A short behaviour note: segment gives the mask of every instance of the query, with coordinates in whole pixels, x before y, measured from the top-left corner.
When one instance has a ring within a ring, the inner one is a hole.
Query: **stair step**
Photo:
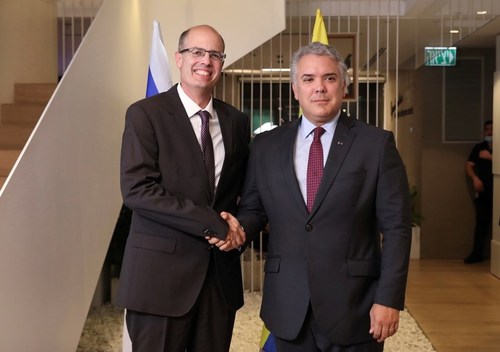
[[[33,129],[32,127],[2,125],[4,126],[0,126],[0,149],[22,149],[26,143]]]
[[[9,104],[1,104],[0,106],[1,112],[0,110],[1,121],[2,125],[28,125],[33,127],[36,123],[41,115],[47,103],[11,103]]]
[[[21,151],[22,150],[0,150],[0,177],[7,177],[15,163]]]
[[[16,83],[14,87],[14,102],[19,103],[42,103],[46,104],[50,99],[58,83]]]
[[[2,188],[3,184],[4,184],[7,177],[1,176],[0,177],[0,189]]]

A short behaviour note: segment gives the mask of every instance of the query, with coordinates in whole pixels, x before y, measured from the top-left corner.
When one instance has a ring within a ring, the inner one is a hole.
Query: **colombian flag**
[[[315,23],[313,31],[312,38],[311,42],[319,42],[323,44],[328,45],[329,44],[328,37],[324,21],[319,8],[318,8],[316,12],[316,16]]]
[[[262,330],[260,348],[261,346],[260,352],[275,352],[277,351],[274,337],[270,332],[264,325]]]

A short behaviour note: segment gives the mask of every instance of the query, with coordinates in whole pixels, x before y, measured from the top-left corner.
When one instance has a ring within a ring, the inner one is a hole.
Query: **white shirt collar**
[[[305,115],[302,115],[301,124],[299,128],[299,132],[300,136],[302,139],[306,139],[313,131],[317,126],[310,122]],[[335,117],[330,121],[321,126],[325,129],[326,133],[333,135],[340,115],[340,110]]]
[[[215,111],[213,107],[213,99],[211,96],[210,100],[205,108],[202,108],[199,106],[185,93],[180,84],[178,84],[177,89],[179,96],[188,116],[190,118],[198,114],[199,110],[206,110],[211,114],[211,118],[215,118]]]

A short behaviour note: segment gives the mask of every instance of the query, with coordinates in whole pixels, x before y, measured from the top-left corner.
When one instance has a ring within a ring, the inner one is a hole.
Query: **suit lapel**
[[[231,161],[230,158],[231,152],[234,147],[233,132],[233,122],[225,109],[214,99],[213,104],[216,111],[219,122],[225,151],[224,159],[219,181],[219,185],[223,184],[225,178],[227,173],[228,167]],[[217,197],[219,193],[217,191],[214,197],[214,202]]]
[[[200,146],[190,120],[181,101],[177,91],[177,85],[176,85],[164,94],[168,95],[164,102],[164,107],[170,115],[173,122],[174,122],[172,128],[175,129],[174,135],[179,139],[179,143],[186,144],[184,151],[186,154],[186,161],[191,160],[193,167],[197,170],[196,174],[200,176],[200,182],[205,182],[207,186],[207,197],[211,197],[208,191],[208,177],[205,168]]]
[[[277,172],[283,172],[284,179],[288,186],[291,196],[298,205],[299,209],[302,207],[306,213],[308,211],[302,195],[295,171],[294,162],[294,148],[296,141],[298,130],[302,117],[289,123],[287,129],[282,135],[283,140],[278,142],[277,145],[286,146],[283,153],[281,153],[281,159],[279,164],[280,168]]]
[[[338,173],[355,138],[356,134],[353,128],[354,124],[352,120],[342,113],[337,124],[327,160],[324,168],[323,177],[315,199],[314,205],[310,215],[312,216],[320,205],[331,187]]]

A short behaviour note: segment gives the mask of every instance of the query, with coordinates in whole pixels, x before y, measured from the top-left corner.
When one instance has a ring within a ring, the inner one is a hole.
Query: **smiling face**
[[[307,54],[302,57],[298,63],[297,68],[292,86],[295,98],[298,100],[304,115],[315,125],[320,126],[332,120],[340,110],[344,94],[345,82],[342,78],[338,62],[331,57],[323,55]]]
[[[223,62],[215,58],[211,58],[208,52],[202,57],[196,57],[188,51],[182,53],[176,52],[175,57],[177,66],[180,70],[180,84],[187,95],[202,107],[204,107],[210,98],[213,88],[220,77],[223,64]],[[211,51],[224,52],[224,44],[220,35],[211,26],[198,26],[190,29],[182,41],[180,50],[190,48],[199,48]]]

